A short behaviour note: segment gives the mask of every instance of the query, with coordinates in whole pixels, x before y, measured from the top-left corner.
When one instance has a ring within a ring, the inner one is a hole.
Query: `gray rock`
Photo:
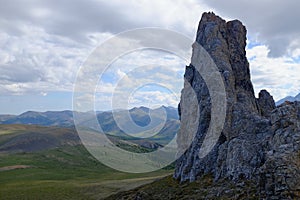
[[[266,90],[261,90],[259,94],[258,103],[261,113],[261,115],[266,117],[269,118],[271,114],[272,111],[276,108],[274,99],[273,98]]]
[[[255,148],[255,152],[242,152],[237,155],[235,151],[247,151],[239,144],[244,144],[250,146],[260,142],[258,135],[260,131],[256,129],[256,124],[266,122],[263,118],[259,116],[260,112],[255,98],[252,84],[250,80],[250,72],[245,50],[246,42],[246,28],[238,20],[227,22],[212,13],[204,13],[199,24],[196,41],[208,52],[215,63],[224,80],[227,98],[227,113],[225,125],[219,141],[211,152],[203,159],[199,158],[198,154],[206,132],[209,126],[211,115],[211,100],[207,86],[203,79],[191,64],[187,67],[185,75],[185,82],[188,82],[183,89],[180,106],[181,110],[181,127],[178,135],[179,139],[178,145],[180,146],[189,131],[190,126],[186,126],[185,117],[190,117],[191,113],[185,115],[186,112],[190,112],[189,109],[185,109],[181,102],[189,101],[191,95],[184,95],[187,89],[186,85],[191,85],[197,95],[200,115],[198,123],[199,127],[193,142],[187,152],[178,160],[175,175],[176,178],[182,181],[191,181],[195,180],[197,176],[209,173],[213,173],[217,179],[228,175],[237,178],[241,176],[250,177],[254,168],[260,166],[261,156],[257,156],[258,161],[250,163],[246,162],[242,163],[238,160],[250,160],[249,156],[259,154],[259,149]],[[250,136],[253,140],[249,141],[244,141]],[[233,173],[238,168],[240,173]],[[231,141],[234,139],[239,142]],[[238,159],[232,159],[238,156]],[[234,161],[238,163],[231,163]],[[247,137],[242,136],[247,135]]]
[[[258,178],[260,185],[261,193],[265,194],[267,198],[271,199],[276,197],[282,199],[293,199],[300,198],[300,127],[300,102],[296,102],[292,103],[286,102],[274,110],[271,115],[273,135],[270,141],[270,148],[266,156],[266,161],[262,167],[258,170],[259,174]]]
[[[246,28],[237,20],[227,22],[212,13],[204,13],[199,24],[196,40],[208,53],[215,63],[222,77],[225,86],[227,103],[226,120],[218,141],[210,152],[204,158],[200,158],[199,154],[211,120],[211,99],[209,90],[203,78],[192,64],[186,67],[184,87],[182,91],[181,101],[179,105],[181,125],[177,138],[179,150],[184,150],[191,140],[192,143],[181,157],[177,160],[174,177],[181,182],[192,181],[207,174],[213,174],[215,181],[226,179],[236,180],[247,179],[256,180],[259,184],[260,193],[269,198],[279,196],[285,198],[291,198],[299,195],[299,185],[297,179],[299,175],[299,154],[300,135],[299,128],[300,112],[299,103],[284,105],[275,109],[275,104],[271,95],[265,90],[261,91],[257,100],[255,97],[253,88],[250,78],[249,64],[246,57]],[[192,87],[196,97],[191,94],[190,86]],[[195,137],[191,137],[191,132],[196,132]],[[198,57],[193,51],[193,57]],[[293,164],[289,166],[291,160]]]

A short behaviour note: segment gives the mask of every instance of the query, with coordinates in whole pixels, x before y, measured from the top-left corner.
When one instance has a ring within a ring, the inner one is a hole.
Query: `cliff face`
[[[226,120],[218,141],[210,153],[201,159],[199,153],[210,124],[212,103],[209,90],[203,78],[192,64],[186,67],[185,78],[185,86],[183,90],[179,107],[181,115],[181,126],[178,136],[178,144],[179,148],[186,146],[184,138],[189,138],[191,130],[187,122],[193,115],[198,121],[198,127],[194,130],[196,134],[188,150],[177,161],[174,177],[182,182],[187,181],[193,181],[206,174],[213,174],[215,181],[225,178],[234,180],[249,179],[257,181],[262,194],[272,196],[292,197],[300,190],[299,178],[300,134],[300,108],[299,103],[293,103],[276,108],[272,96],[265,90],[261,91],[257,100],[255,97],[253,88],[250,78],[249,64],[246,57],[246,28],[237,20],[227,22],[212,13],[204,13],[198,27],[196,42],[204,48],[214,61],[223,80],[226,92],[227,107],[226,112]],[[196,95],[199,110],[188,110],[186,102],[193,102],[191,95],[188,91],[189,84],[193,89]]]

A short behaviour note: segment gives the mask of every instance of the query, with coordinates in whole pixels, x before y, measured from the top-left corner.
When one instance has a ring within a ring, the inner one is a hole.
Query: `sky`
[[[95,49],[117,34],[129,30],[150,27],[154,27],[176,31],[194,40],[198,23],[203,12],[212,11],[226,20],[238,19],[242,21],[247,28],[247,56],[250,62],[251,78],[253,82],[256,95],[262,89],[267,89],[276,101],[288,96],[296,96],[300,91],[300,28],[298,21],[300,14],[298,10],[300,4],[299,0],[266,0],[262,1],[230,0],[223,1],[209,0],[128,0],[124,1],[118,0],[103,1],[99,0],[63,0],[59,1],[47,0],[0,0],[0,114],[18,114],[30,110],[40,111],[53,110],[69,110],[73,108],[72,98],[77,75]],[[143,83],[147,80],[149,84],[141,85],[133,89],[128,98],[128,107],[144,105],[149,106],[169,105],[177,107],[180,97],[180,91],[183,86],[183,73],[188,61],[181,58],[169,52],[154,50],[137,50],[128,54],[119,56],[103,74],[95,88],[95,95],[86,98],[93,98],[95,102],[94,109],[99,110],[112,110],[112,96],[115,91],[122,93],[122,89],[116,87],[119,83],[128,84],[133,86],[138,83],[131,81],[139,78]],[[153,76],[150,82],[146,79],[150,72]],[[161,82],[170,80],[169,84],[162,85]]]

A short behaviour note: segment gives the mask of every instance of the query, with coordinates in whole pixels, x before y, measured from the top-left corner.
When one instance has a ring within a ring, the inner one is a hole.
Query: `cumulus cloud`
[[[49,91],[72,90],[72,84],[78,68],[88,54],[87,48],[77,45],[75,48],[67,38],[59,37],[47,34],[42,29],[31,27],[30,34],[25,34],[21,36],[13,36],[3,32],[1,35],[6,37],[0,37],[0,43],[2,44],[2,48],[0,52],[0,82],[2,86],[2,91],[0,88],[0,92],[6,94],[12,92],[18,91],[18,94],[22,93],[37,91],[37,93],[44,90]],[[17,90],[14,88],[20,88]]]
[[[195,0],[181,1],[139,1],[135,0],[125,1],[114,0],[110,1],[94,0],[85,1],[77,0],[63,0],[58,3],[51,0],[32,0],[24,1],[16,0],[8,1],[0,0],[1,5],[0,10],[0,43],[2,47],[0,51],[0,69],[2,89],[0,92],[9,92],[11,88],[20,88],[18,94],[35,91],[62,90],[71,91],[78,68],[84,62],[95,47],[106,39],[119,32],[134,28],[151,27],[158,27],[176,30],[193,37],[201,12],[206,9],[205,5],[199,5]],[[48,82],[49,88],[43,88]],[[10,91],[14,93],[16,89]]]
[[[256,0],[246,1],[248,0],[239,0],[241,1],[231,0],[222,1],[214,0],[205,1],[205,3],[213,8],[217,13],[230,19],[239,19],[247,26],[249,33],[253,38],[257,37],[258,40],[269,47],[270,51],[268,55],[272,57],[278,57],[286,55],[299,48],[300,48],[300,43],[298,38],[300,34],[300,27],[297,22],[300,17],[300,13],[298,10],[300,6],[300,2],[297,0],[290,0],[284,1],[276,0],[272,1],[268,0],[264,1]]]
[[[136,22],[132,21],[122,13],[122,9],[116,4],[109,3],[108,1],[98,1],[92,0],[88,1],[76,0],[64,0],[57,2],[50,0],[45,0],[41,1],[37,0],[32,0],[24,1],[16,0],[8,1],[2,0],[0,10],[1,22],[1,26],[12,34],[18,35],[23,33],[23,26],[32,25],[43,28],[47,33],[54,34],[71,38],[77,41],[85,41],[87,33],[96,32],[111,32],[115,33],[128,28],[132,28],[137,26]],[[19,24],[24,25],[19,27]]]
[[[299,4],[297,0],[277,1],[247,1],[185,0],[152,0],[130,0],[126,1],[116,0],[107,1],[99,0],[62,0],[58,2],[51,0],[13,0],[9,1],[0,0],[0,95],[20,95],[29,94],[46,95],[53,91],[72,91],[77,72],[79,68],[98,45],[115,34],[132,28],[155,27],[166,28],[185,34],[193,40],[200,17],[203,12],[212,10],[226,19],[239,18],[247,26],[250,45],[247,51],[251,63],[252,77],[256,90],[266,88],[270,90],[277,99],[298,92],[300,83],[297,77],[299,71],[300,55],[300,27],[294,22],[300,17],[298,10]],[[102,87],[97,88],[102,92],[102,99],[109,104],[116,83],[129,73],[132,69],[146,65],[167,66],[166,74],[157,70],[152,71],[156,76],[156,82],[163,81],[169,81],[168,88],[172,90],[176,87],[182,89],[182,76],[186,63],[177,57],[159,52],[138,52],[125,57],[121,57],[108,69],[99,83]],[[170,99],[169,104],[176,104],[167,93],[160,92],[141,91],[135,96],[141,103],[148,98],[155,99],[159,102]],[[139,81],[147,81],[147,74],[139,73],[127,78],[141,79]],[[81,85],[85,88],[90,88],[96,86]],[[175,78],[181,81],[173,85]],[[128,85],[138,84],[131,80]],[[171,45],[168,41],[164,41],[166,45]],[[133,45],[132,41],[127,45]],[[86,78],[90,77],[87,73]],[[143,42],[147,45],[147,41]]]
[[[155,107],[155,105],[166,105],[177,106],[179,100],[180,92],[183,86],[183,76],[185,61],[175,55],[161,51],[149,50],[139,50],[125,55],[121,57],[112,64],[102,76],[96,89],[95,100],[99,108],[111,108],[112,105],[114,109],[127,108],[144,105],[151,107]],[[92,88],[92,86],[86,88]]]
[[[171,106],[175,107],[178,106],[178,103],[180,99],[177,93],[162,91],[157,90],[157,88],[152,88],[156,91],[136,91],[129,99],[129,103],[128,101],[129,107],[130,108],[135,107],[146,106],[152,108],[163,105],[167,106]]]
[[[127,1],[113,0],[109,1],[97,0],[89,0],[85,1],[79,0],[62,0],[58,2],[50,0],[27,0],[29,1],[13,0],[9,1],[1,0],[0,15],[1,19],[0,26],[5,30],[11,34],[18,35],[23,33],[23,30],[28,24],[43,28],[47,33],[60,35],[75,39],[77,41],[83,41],[87,39],[88,33],[103,32],[107,32],[115,34],[129,29],[145,27],[151,27],[155,26],[173,29],[187,33],[193,33],[196,23],[202,12],[208,8],[203,4],[198,4],[195,0],[181,1],[179,0],[175,1],[167,0],[163,1],[131,0]]]
[[[299,78],[300,72],[300,63],[295,61],[292,57],[288,57],[272,58],[268,57],[269,49],[264,45],[259,45],[247,50],[247,55],[250,61],[251,68],[252,79],[256,93],[263,89],[267,89],[274,97],[277,101],[289,95],[293,95],[294,96],[298,94],[300,89],[300,82]]]

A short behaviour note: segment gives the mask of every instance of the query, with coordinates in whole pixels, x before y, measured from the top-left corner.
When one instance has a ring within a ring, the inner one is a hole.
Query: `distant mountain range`
[[[137,143],[141,142],[140,136],[147,133],[147,129],[155,133],[154,136],[143,139],[143,146],[147,146],[150,148],[156,148],[160,145],[166,145],[175,135],[180,126],[178,112],[176,108],[163,106],[156,109],[150,109],[146,107],[133,108],[129,110],[122,110],[101,112],[96,112],[97,119],[102,128],[102,132],[113,137],[117,137],[123,140],[130,141]],[[0,115],[0,124],[11,124],[32,125],[47,126],[54,127],[52,126],[67,128],[74,128],[74,120],[73,111],[66,110],[68,111],[54,111],[40,112],[30,111],[17,115]],[[94,119],[94,113],[90,112],[74,112],[78,121],[77,126],[87,128],[98,132],[98,125]],[[156,125],[160,128],[156,134]],[[138,126],[131,126],[132,121]],[[142,128],[147,126],[145,133]],[[128,111],[129,111],[131,118],[128,118]],[[167,114],[165,119],[163,113]],[[149,113],[151,113],[151,120]],[[118,118],[118,121],[114,120]],[[129,135],[125,134],[129,132]]]
[[[3,124],[23,124],[32,125],[51,126],[57,126],[68,127],[73,126],[73,112],[71,111],[53,111],[41,112],[29,111],[27,112],[26,112],[16,116],[12,115],[0,115],[0,123]]]
[[[0,115],[0,124],[22,124],[33,125],[50,126],[54,126],[69,127],[74,126],[74,122],[73,113],[74,113],[80,117],[83,124],[88,122],[95,114],[91,112],[79,112],[66,110],[64,111],[50,111],[44,112],[28,111],[23,113],[19,115]],[[178,112],[176,108],[172,107],[162,106],[156,109],[152,109],[145,107],[133,108],[129,110],[118,110],[114,111],[114,116],[120,116],[124,115],[129,111],[130,114],[133,120],[137,125],[142,126],[147,125],[150,121],[149,113],[153,113],[155,117],[159,117],[155,115],[162,113],[159,111],[165,110],[168,120],[173,119],[179,120]],[[110,131],[106,127],[108,123],[112,123],[113,115],[113,111],[97,111],[96,113],[98,120],[104,127],[105,131]],[[86,119],[85,123],[83,119]]]
[[[294,97],[290,96],[288,96],[276,102],[276,105],[279,105],[285,102],[286,101],[294,102],[295,101],[300,101],[300,93]]]

